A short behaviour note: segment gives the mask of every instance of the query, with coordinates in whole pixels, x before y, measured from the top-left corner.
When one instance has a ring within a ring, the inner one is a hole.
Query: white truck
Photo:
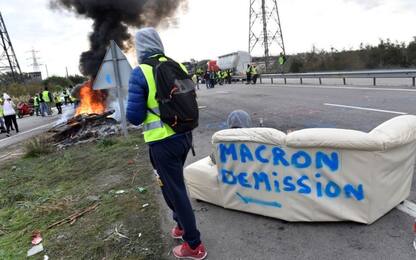
[[[222,70],[226,70],[231,69],[235,76],[241,76],[245,75],[246,70],[248,63],[249,65],[252,61],[252,57],[248,52],[242,51],[238,51],[229,54],[223,55],[218,57],[218,61],[217,63],[220,69]]]

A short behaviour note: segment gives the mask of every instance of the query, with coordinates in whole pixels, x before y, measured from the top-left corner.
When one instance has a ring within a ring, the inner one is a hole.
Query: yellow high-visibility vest
[[[44,102],[49,103],[51,102],[49,95],[49,91],[46,90],[42,92],[42,97],[44,101]]]
[[[165,139],[176,134],[173,129],[169,126],[162,122],[161,118],[155,114],[160,115],[159,105],[156,99],[156,84],[153,73],[153,69],[150,65],[142,64],[138,67],[140,67],[145,77],[149,89],[147,103],[147,108],[153,112],[148,111],[145,121],[143,123],[143,129],[144,139],[146,143],[158,141]],[[158,60],[161,61],[167,61],[167,59],[163,57]]]
[[[34,99],[34,105],[35,107],[39,106],[39,100],[40,102],[39,97],[35,96]]]

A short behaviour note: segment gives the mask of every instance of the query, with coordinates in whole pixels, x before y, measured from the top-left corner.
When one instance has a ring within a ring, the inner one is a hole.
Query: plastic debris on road
[[[137,190],[139,193],[144,193],[148,190],[146,188],[142,187],[138,187]]]
[[[149,206],[149,204],[147,203],[145,204],[144,205],[143,203],[142,208],[145,208]]]
[[[118,190],[120,191],[116,191],[115,194],[119,195],[127,193],[127,191],[123,190]]]
[[[42,239],[40,231],[36,230],[34,232],[33,230],[32,237],[32,245],[37,245],[41,243],[43,239]]]
[[[35,255],[43,251],[44,249],[42,244],[38,244],[40,245],[33,246],[27,253],[28,258],[30,256],[31,256]]]

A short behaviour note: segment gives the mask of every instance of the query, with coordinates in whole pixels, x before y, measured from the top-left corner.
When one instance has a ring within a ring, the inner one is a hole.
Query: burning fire
[[[79,97],[80,103],[76,110],[76,115],[89,114],[101,114],[105,112],[106,106],[106,99],[107,95],[106,92],[99,90],[93,90],[91,81],[87,81],[79,90]]]

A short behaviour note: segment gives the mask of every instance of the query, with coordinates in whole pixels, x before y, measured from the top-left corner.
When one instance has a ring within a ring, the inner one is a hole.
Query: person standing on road
[[[57,93],[54,97],[54,99],[55,105],[58,111],[58,114],[62,114],[62,105],[61,96],[58,94]]]
[[[38,92],[33,98],[34,102],[34,108],[36,116],[39,116],[40,112],[40,100]]]
[[[0,98],[0,133],[4,133],[6,132],[6,128],[4,122],[3,104],[3,100],[4,99]]]
[[[207,90],[210,86],[210,74],[208,70],[206,72],[205,70],[204,78]]]
[[[3,98],[4,99],[3,104],[3,110],[6,127],[7,136],[10,136],[10,130],[12,127],[12,123],[14,126],[16,133],[19,133],[19,130],[16,117],[16,113],[15,108],[14,110],[15,105],[8,94],[4,93]]]
[[[159,35],[154,28],[145,28],[139,30],[136,36],[136,48],[139,66],[132,71],[129,83],[129,93],[127,111],[127,118],[132,124],[137,125],[144,124],[144,137],[145,141],[149,146],[150,159],[159,179],[163,196],[167,204],[173,213],[173,218],[177,224],[171,231],[171,236],[176,239],[182,239],[186,242],[172,249],[176,258],[204,259],[207,255],[205,248],[200,239],[200,233],[197,228],[195,216],[188,196],[184,180],[183,171],[183,167],[188,153],[192,146],[192,132],[178,134],[168,125],[162,122],[156,111],[159,111],[159,103],[156,99],[156,81],[154,77],[154,67],[144,62],[147,61],[155,62],[160,64],[169,60],[164,54],[164,48]],[[186,71],[182,65],[182,70]]]
[[[256,65],[253,65],[251,70],[252,72],[252,80],[254,85],[257,83],[258,75],[259,77]]]
[[[44,90],[41,95],[44,102],[44,109],[50,117],[52,115],[52,111],[51,104],[53,100],[52,94],[48,91],[48,87],[46,85],[44,89]]]
[[[232,73],[230,68],[228,71],[227,69],[226,75],[228,84],[232,84]]]
[[[252,79],[252,68],[251,64],[249,64],[247,65],[246,74],[246,84],[250,84]]]
[[[215,71],[210,71],[209,74],[209,88],[215,88],[216,82],[216,75]]]

